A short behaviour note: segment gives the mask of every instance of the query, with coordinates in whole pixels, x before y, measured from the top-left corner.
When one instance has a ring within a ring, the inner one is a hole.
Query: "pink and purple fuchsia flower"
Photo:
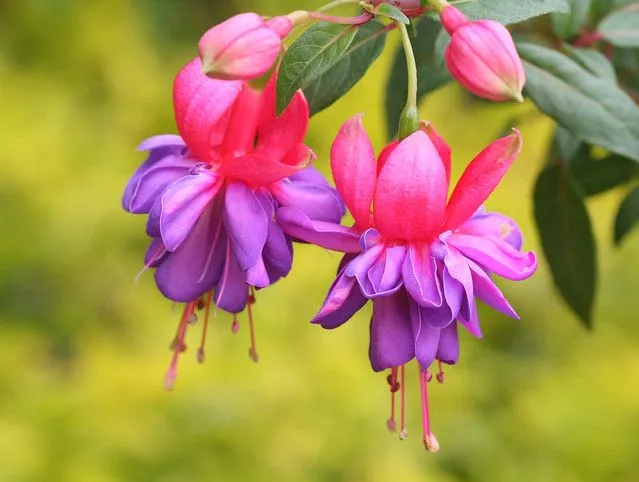
[[[195,59],[180,71],[174,83],[174,108],[179,135],[160,135],[142,142],[140,150],[149,151],[149,156],[127,184],[123,199],[124,210],[137,214],[148,214],[147,233],[152,239],[145,261],[146,268],[154,268],[158,288],[170,300],[186,303],[173,347],[175,352],[167,378],[167,386],[171,387],[175,379],[178,356],[185,348],[184,340],[188,326],[197,318],[196,311],[205,310],[201,347],[197,356],[202,361],[210,305],[237,315],[248,307],[251,341],[250,356],[257,359],[251,309],[255,289],[265,288],[290,272],[293,253],[291,237],[283,232],[277,221],[277,209],[283,206],[312,220],[339,223],[346,209],[337,193],[309,163],[316,157],[304,143],[309,117],[308,104],[299,90],[287,110],[278,118],[275,114],[275,75],[263,91],[255,90],[243,81],[227,81],[208,78],[201,70],[201,60]],[[236,332],[239,325],[236,316],[232,327]]]
[[[421,129],[400,142],[394,142],[385,148],[376,160],[373,148],[359,116],[354,116],[342,127],[332,147],[331,166],[337,187],[355,221],[351,228],[320,220],[313,220],[300,211],[283,206],[278,208],[280,223],[290,235],[345,254],[338,274],[323,305],[312,322],[332,330],[346,322],[370,300],[374,303],[370,331],[370,362],[375,371],[390,369],[388,380],[393,395],[389,428],[395,429],[395,393],[401,391],[401,437],[406,436],[404,414],[405,386],[405,365],[415,357],[419,365],[423,415],[423,441],[428,450],[437,451],[438,443],[430,428],[427,387],[433,362],[439,363],[438,381],[443,382],[442,364],[455,365],[459,356],[458,328],[460,324],[477,337],[481,337],[475,298],[516,319],[517,314],[489,276],[493,273],[512,280],[523,280],[535,273],[537,262],[534,252],[521,252],[523,237],[515,222],[501,214],[485,212],[482,205],[504,176],[521,149],[521,137],[518,131],[489,145],[469,164],[449,198],[451,149],[429,124],[422,124]]]

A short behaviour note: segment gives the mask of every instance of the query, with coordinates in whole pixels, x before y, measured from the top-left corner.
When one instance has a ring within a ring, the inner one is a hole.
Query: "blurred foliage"
[[[432,387],[433,424],[443,449],[438,455],[425,454],[417,435],[402,443],[384,429],[389,400],[384,376],[372,374],[367,362],[368,316],[363,313],[340,330],[328,333],[308,323],[330,283],[338,257],[316,248],[299,246],[292,276],[259,295],[256,309],[260,363],[256,366],[247,358],[248,331],[232,336],[229,317],[220,314],[211,328],[207,363],[197,366],[193,349],[183,358],[176,391],[167,395],[161,387],[178,312],[156,292],[150,273],[133,283],[145,249],[144,220],[121,212],[119,200],[125,181],[143,157],[134,147],[144,137],[174,130],[171,109],[171,81],[177,69],[195,53],[195,42],[208,25],[243,8],[270,14],[301,8],[298,1],[224,1],[27,0],[0,2],[0,340],[0,481],[173,481],[196,480],[385,481],[639,481],[639,391],[639,326],[635,310],[639,237],[635,230],[617,253],[610,246],[609,212],[625,195],[618,189],[598,197],[589,205],[600,247],[601,290],[596,308],[597,330],[586,334],[559,300],[545,265],[530,282],[501,285],[523,318],[518,323],[483,308],[484,341],[464,336],[461,365],[448,370],[446,384]],[[535,176],[544,161],[552,125],[526,104],[508,109],[468,101],[453,84],[430,97],[421,111],[454,146],[455,175],[489,140],[499,135],[506,120],[522,114],[525,151],[487,206],[516,218],[528,236],[527,247],[539,250],[532,223],[531,194]],[[353,113],[366,110],[365,122],[380,149],[383,145],[382,90],[390,60],[387,51],[362,82],[343,100],[314,119],[308,141],[320,155],[317,165],[326,173],[328,148],[339,124]],[[417,377],[414,372],[408,399],[409,431],[419,433]]]

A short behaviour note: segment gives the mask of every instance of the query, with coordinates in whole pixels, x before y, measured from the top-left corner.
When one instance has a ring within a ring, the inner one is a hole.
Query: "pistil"
[[[252,305],[256,302],[254,288],[250,286],[250,293],[247,305],[248,318],[249,322],[250,342],[249,355],[252,360],[257,363],[259,360],[259,356],[257,352],[255,332],[252,313]]]

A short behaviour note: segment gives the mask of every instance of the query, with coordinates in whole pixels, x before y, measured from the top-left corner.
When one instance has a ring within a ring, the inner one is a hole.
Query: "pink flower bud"
[[[266,22],[258,15],[254,13],[243,13],[235,16],[209,29],[202,37],[199,43],[199,52],[202,62],[202,71],[210,77],[225,80],[249,80],[261,77],[271,69],[280,51],[281,45],[281,39],[288,35],[292,27],[292,21],[286,17],[276,17]]]
[[[491,20],[469,21],[456,7],[446,6],[440,13],[442,23],[452,38],[445,52],[446,64],[452,76],[469,91],[480,97],[495,101],[503,101],[512,100],[523,101],[522,90],[525,83],[525,72],[512,38],[508,30],[499,23]]]
[[[368,2],[374,6],[384,3],[388,3],[393,5],[400,9],[404,13],[409,17],[416,16],[420,15],[425,10],[422,7],[420,0],[373,0]]]

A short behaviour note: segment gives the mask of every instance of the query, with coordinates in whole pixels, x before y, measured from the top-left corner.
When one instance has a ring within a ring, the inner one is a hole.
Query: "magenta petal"
[[[335,190],[327,186],[303,182],[293,182],[288,179],[285,179],[272,185],[271,189],[280,206],[297,208],[310,218],[309,219],[330,222],[339,223],[345,213],[345,207]]]
[[[441,306],[443,301],[442,294],[442,290],[437,272],[437,264],[431,253],[430,245],[422,244],[417,245],[410,244],[402,269],[402,273],[405,286],[412,299],[422,306],[434,308]]]
[[[415,345],[413,341],[413,332],[411,328],[411,320],[408,297],[401,291],[390,296],[377,298],[373,302],[373,312],[370,329],[370,338],[369,357],[373,370],[378,371],[403,365],[412,359],[415,355]]]
[[[410,301],[410,315],[412,334],[414,341],[414,350],[415,356],[422,370],[427,370],[435,359],[439,344],[441,329],[432,327],[427,321],[426,316],[426,310],[417,303]]]
[[[164,243],[169,251],[174,251],[179,247],[190,232],[204,210],[211,202],[219,190],[222,182],[214,172],[205,171],[199,174],[186,176],[172,183],[165,191],[161,198],[161,211],[159,223],[161,235]]]
[[[399,143],[389,156],[378,177],[374,200],[374,214],[376,227],[382,235],[389,239],[408,240],[429,240],[440,228],[443,223],[448,189],[445,168],[438,152],[428,136],[422,131],[417,131]]]
[[[237,262],[242,270],[246,270],[259,261],[267,238],[269,218],[263,209],[254,191],[242,182],[232,182],[227,185],[224,208],[224,219],[226,228],[233,247]]]
[[[457,248],[465,257],[470,259],[489,271],[512,280],[523,280],[534,274],[537,266],[537,260],[534,252],[522,253],[506,242],[497,239],[457,233],[447,238],[447,243]]]
[[[283,162],[276,158],[273,158],[263,153],[255,153],[240,157],[232,157],[226,159],[221,168],[223,175],[235,179],[241,180],[248,184],[255,186],[261,186],[270,184],[292,175],[306,168],[311,160],[311,156],[306,149],[304,157],[297,158],[295,163],[291,164]]]
[[[469,260],[468,263],[472,274],[472,278],[475,294],[479,299],[494,309],[502,313],[515,319],[519,319],[519,317],[513,308],[498,287],[494,283],[483,269],[475,263]]]
[[[194,166],[193,161],[185,159],[181,152],[184,147],[178,146],[162,147],[151,151],[148,158],[136,171],[126,186],[122,201],[123,208],[127,211],[136,214],[148,213],[155,202],[169,184],[186,175]]]
[[[241,270],[231,249],[231,241],[228,239],[226,249],[226,257],[225,262],[220,279],[215,290],[214,298],[216,306],[228,312],[235,313],[239,313],[245,309],[249,293],[245,273]]]
[[[225,260],[226,237],[224,233],[221,210],[217,205],[212,204],[204,212],[191,232],[177,250],[167,255],[163,258],[156,271],[155,278],[160,291],[168,298],[174,301],[181,302],[191,301],[214,287],[218,280]]]
[[[319,324],[326,329],[335,329],[343,324],[365,305],[368,300],[362,295],[357,286],[356,280],[345,275],[342,271],[337,277],[330,289],[328,294],[320,310],[313,319],[311,323]]]
[[[321,221],[313,221],[297,209],[284,207],[277,210],[277,220],[282,228],[289,236],[332,250],[348,253],[360,253],[359,237],[358,233],[351,229],[340,225]]]
[[[453,323],[442,330],[440,336],[439,344],[436,356],[437,359],[443,362],[451,365],[457,363],[459,356],[460,346],[459,348],[458,330],[457,323]]]
[[[474,336],[478,338],[482,338],[483,336],[479,322],[477,310],[474,310],[473,315],[470,320],[465,320],[460,317],[459,322]]]

